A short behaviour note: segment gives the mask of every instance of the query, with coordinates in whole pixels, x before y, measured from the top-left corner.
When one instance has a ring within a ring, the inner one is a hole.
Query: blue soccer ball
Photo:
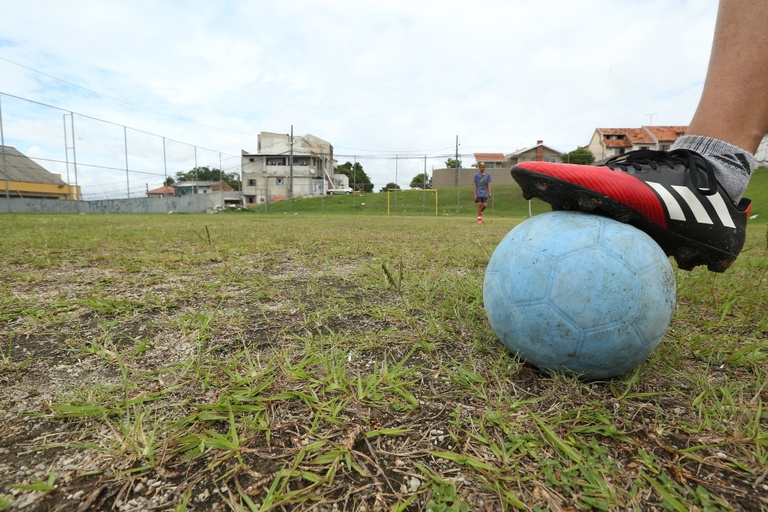
[[[609,378],[625,373],[642,363],[662,339],[671,321],[676,299],[676,285],[674,271],[666,254],[648,235],[632,226],[604,217],[579,212],[553,211],[524,221],[507,234],[494,251],[485,273],[483,293],[485,309],[493,330],[509,350],[537,368],[576,374],[588,380]]]

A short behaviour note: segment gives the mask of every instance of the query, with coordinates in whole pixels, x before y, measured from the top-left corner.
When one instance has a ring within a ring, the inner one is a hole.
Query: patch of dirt
[[[346,315],[328,313],[328,300],[357,304],[376,300],[393,310],[409,307],[393,289],[361,289],[342,280],[309,281],[300,268],[292,267],[270,278],[281,281],[281,292],[262,297],[252,289],[181,296],[178,291],[195,285],[185,280],[130,286],[105,272],[80,270],[77,277],[50,276],[63,284],[56,292],[33,296],[39,303],[60,303],[65,296],[77,305],[64,322],[57,316],[32,320],[23,314],[0,325],[5,356],[0,377],[0,487],[15,508],[28,511],[151,510],[223,511],[248,509],[248,500],[270,510],[360,511],[411,510],[460,510],[459,502],[476,511],[509,509],[511,496],[530,508],[574,511],[587,485],[578,467],[612,468],[610,488],[623,490],[613,504],[632,503],[644,510],[661,510],[670,506],[646,478],[650,476],[685,486],[715,509],[766,510],[766,471],[746,455],[754,439],[722,439],[712,432],[692,432],[670,426],[698,424],[689,402],[674,389],[688,384],[644,379],[633,384],[631,399],[619,399],[624,382],[581,383],[540,372],[515,360],[494,341],[462,341],[467,327],[452,319],[439,326],[417,323],[410,315],[374,314],[365,309]],[[339,383],[319,371],[308,348],[320,346],[339,359],[348,380]],[[174,295],[171,302],[129,312],[108,309],[121,297],[141,300],[149,293]],[[82,305],[86,284],[106,281],[114,286],[102,312]],[[364,379],[399,365],[408,370],[408,388],[383,378],[367,391]],[[579,460],[556,442],[586,443],[592,460]],[[534,419],[538,416],[560,416],[567,427],[547,433]],[[233,440],[228,406],[247,427]],[[266,401],[254,391],[272,376]],[[580,421],[570,411],[591,409],[596,415]],[[275,365],[257,376],[254,361]],[[30,301],[35,286],[13,292]],[[218,448],[196,449],[203,438],[217,443]],[[266,412],[247,413],[252,404],[267,404]],[[231,365],[233,357],[250,358],[239,367]],[[239,403],[222,397],[241,391]],[[185,446],[180,431],[193,435]],[[178,422],[166,421],[171,412],[178,415]],[[299,373],[308,385],[297,385]],[[544,436],[550,445],[534,441]]]

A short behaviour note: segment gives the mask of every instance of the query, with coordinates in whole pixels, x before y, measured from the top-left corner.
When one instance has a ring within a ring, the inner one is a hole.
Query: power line
[[[401,154],[399,155],[408,154],[413,154],[419,157],[423,158],[425,153],[430,153],[434,151],[445,151],[453,148],[451,146],[444,147],[432,149],[425,149],[393,151],[388,151],[388,153],[393,154]],[[373,150],[363,149],[344,147],[339,146],[335,149],[342,149],[350,151],[365,152],[378,152],[382,150],[377,149]]]
[[[54,109],[69,114],[75,114],[82,118],[101,122],[115,126],[123,127],[135,132],[165,139],[168,142],[173,142],[189,146],[196,147],[202,150],[221,153],[230,157],[238,158],[238,156],[217,150],[200,146],[196,144],[175,140],[164,136],[143,130],[126,126],[115,122],[102,119],[68,110],[52,105],[7,93],[0,92],[0,96],[5,96],[9,97],[41,106]]]
[[[425,156],[429,159],[453,158],[456,154],[433,154],[435,155],[423,154],[405,155],[393,153],[389,154],[368,155],[354,154],[334,154],[334,157],[350,158],[355,157],[362,159],[398,160],[423,160]],[[472,152],[467,154],[459,154],[460,157],[470,157],[475,155]]]
[[[8,59],[4,57],[0,57],[0,59],[9,63],[71,86],[88,92],[132,107],[176,120],[195,125],[216,130],[243,135],[253,136],[253,134],[238,131],[195,122],[190,120],[168,114],[145,107],[96,91],[54,76]]]

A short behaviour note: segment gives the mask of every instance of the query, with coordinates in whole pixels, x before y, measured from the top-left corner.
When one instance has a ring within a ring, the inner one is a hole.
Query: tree
[[[446,168],[460,168],[462,163],[461,160],[456,159],[452,158],[450,158],[445,162]]]
[[[413,178],[410,183],[409,187],[416,189],[432,189],[432,179],[425,173],[420,173]]]
[[[386,192],[387,190],[394,189],[398,189],[398,191],[400,187],[395,183],[394,182],[390,182],[381,189],[381,192]]]
[[[589,165],[595,163],[595,156],[586,147],[580,147],[575,150],[568,153],[562,155],[562,161],[566,163],[578,164],[585,165]]]
[[[173,186],[175,182],[174,178],[172,177],[167,177],[163,183],[164,186]]]
[[[372,192],[374,187],[374,186],[365,172],[361,164],[357,162],[353,163],[347,162],[334,168],[334,174],[345,174],[349,179],[349,185],[357,190],[362,190],[365,192]]]
[[[240,190],[240,176],[236,173],[226,173],[219,169],[215,168],[210,168],[206,166],[198,166],[187,172],[176,172],[176,180],[180,182],[186,181],[190,181],[194,182],[199,181],[209,181],[218,182],[223,181],[227,183],[235,190]]]

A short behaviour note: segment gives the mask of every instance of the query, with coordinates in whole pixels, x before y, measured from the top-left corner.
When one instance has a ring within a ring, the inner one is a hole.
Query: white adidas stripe
[[[691,209],[697,222],[701,224],[713,224],[713,221],[706,211],[703,204],[699,201],[691,190],[683,186],[672,186],[673,189],[679,193]]]
[[[675,190],[685,202],[691,210],[697,222],[701,224],[714,224],[714,223],[704,204],[701,203],[693,192],[686,187],[680,186],[672,186],[671,188]],[[652,182],[645,182],[656,191],[665,203],[670,219],[680,221],[686,221],[686,216],[681,206],[675,196],[660,183]],[[717,194],[705,196],[709,201],[718,219],[725,227],[734,228],[736,227],[728,211],[727,206],[721,195]]]
[[[655,182],[645,182],[650,186],[660,195],[666,206],[671,220],[686,221],[685,216],[680,206],[672,194],[660,184]]]
[[[724,226],[732,228],[736,229],[736,227],[728,211],[727,206],[722,196],[718,193],[710,196],[706,196],[712,204],[719,218]]]

